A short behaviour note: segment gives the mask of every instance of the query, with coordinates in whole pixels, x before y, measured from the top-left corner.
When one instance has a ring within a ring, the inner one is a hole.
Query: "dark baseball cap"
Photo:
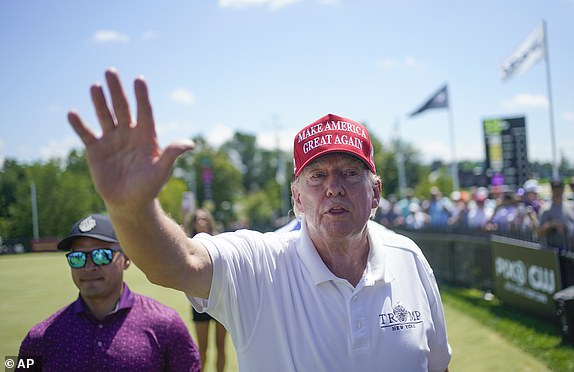
[[[59,242],[57,246],[59,250],[70,250],[70,246],[73,240],[78,237],[88,237],[111,243],[119,243],[109,217],[101,214],[93,214],[83,218],[74,224],[68,236]]]

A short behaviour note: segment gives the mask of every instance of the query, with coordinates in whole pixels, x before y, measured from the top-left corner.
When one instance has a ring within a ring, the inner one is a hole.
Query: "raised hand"
[[[86,147],[89,166],[93,181],[98,192],[105,202],[108,208],[131,209],[144,208],[154,200],[169,177],[176,158],[194,146],[192,141],[182,141],[170,144],[167,148],[161,149],[157,140],[154,120],[146,83],[142,78],[137,78],[134,83],[137,106],[137,122],[132,119],[128,102],[117,73],[114,69],[106,70],[105,77],[109,88],[113,110],[108,105],[101,85],[95,83],[90,90],[93,103],[103,134],[98,138],[75,111],[69,111],[68,120]]]

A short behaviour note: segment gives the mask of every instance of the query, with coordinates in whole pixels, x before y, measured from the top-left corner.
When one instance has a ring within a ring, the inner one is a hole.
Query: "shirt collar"
[[[309,236],[307,226],[306,220],[303,218],[301,222],[301,228],[299,238],[297,242],[297,252],[300,258],[310,275],[315,285],[318,285],[324,282],[338,279],[326,266],[320,257],[312,241]]]
[[[117,304],[114,310],[109,314],[111,314],[123,309],[130,309],[133,305],[135,301],[135,296],[130,290],[127,284],[123,283],[124,286],[123,291]],[[91,312],[82,297],[79,294],[77,299],[72,305],[73,312],[76,314],[84,313],[91,316]]]
[[[367,227],[370,247],[366,269],[363,275],[364,285],[374,285],[375,281],[382,280],[387,284],[394,279],[390,266],[385,258],[386,254],[386,248],[382,234],[389,233],[386,229],[373,221],[369,221]],[[320,257],[312,241],[309,236],[305,220],[301,220],[301,232],[298,240],[296,244],[297,253],[310,275],[315,285],[328,281],[337,281],[342,279],[337,277],[329,270]]]
[[[370,249],[365,277],[366,285],[374,284],[375,281],[381,280],[389,284],[394,278],[391,266],[386,258],[386,254],[388,249],[385,243],[385,235],[394,233],[376,222],[369,219],[367,227],[370,245]]]

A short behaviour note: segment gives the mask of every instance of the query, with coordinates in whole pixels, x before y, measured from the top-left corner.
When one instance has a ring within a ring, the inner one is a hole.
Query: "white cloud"
[[[405,66],[410,67],[416,67],[419,65],[418,60],[417,62],[413,56],[405,56],[404,61]]]
[[[223,124],[217,124],[212,130],[207,133],[206,138],[207,142],[213,146],[218,147],[233,137],[235,131],[230,127]]]
[[[75,148],[80,148],[83,146],[79,138],[75,135],[71,135],[64,138],[54,139],[50,139],[46,145],[40,148],[40,155],[42,160],[48,160],[52,158],[66,158],[71,150]]]
[[[301,0],[218,0],[218,6],[221,8],[233,8],[240,9],[255,6],[263,6],[267,5],[271,10],[275,10],[291,4]]]
[[[389,70],[393,68],[397,65],[396,61],[390,58],[381,58],[383,59],[378,59],[376,62],[377,67],[384,70]]]
[[[127,43],[130,41],[130,37],[126,34],[113,30],[99,30],[95,32],[91,40],[96,43]]]
[[[281,130],[276,133],[272,131],[258,133],[256,139],[258,147],[269,150],[274,150],[278,144],[280,149],[288,152],[292,152],[293,140],[298,130],[292,130]],[[192,137],[197,131],[198,125],[187,122],[171,122],[167,123],[159,123],[157,126],[158,138],[171,138],[175,133],[179,137]],[[216,148],[219,147],[229,140],[231,140],[238,129],[222,123],[218,123],[213,126],[209,126],[210,130],[201,134],[210,145]]]
[[[256,137],[257,146],[267,150],[275,150],[278,145],[280,149],[288,152],[292,152],[293,143],[297,130],[293,129],[294,130],[281,130],[277,132],[271,131],[267,131],[259,132]],[[222,123],[218,124],[210,131],[205,136],[207,142],[214,147],[218,147],[232,138],[236,131],[237,130]]]
[[[259,132],[257,135],[257,145],[262,148],[268,150],[274,150],[278,147],[282,150],[290,153],[293,149],[293,140],[297,134],[297,130],[280,130],[277,132],[270,131],[266,132]]]
[[[195,102],[196,98],[194,94],[188,90],[184,88],[181,88],[174,91],[170,94],[170,98],[175,102],[180,103],[186,105],[191,105]]]
[[[568,121],[574,121],[574,112],[566,112],[562,114],[562,119]]]
[[[148,41],[157,40],[160,38],[160,33],[154,30],[149,30],[145,32],[144,33],[141,38],[143,42],[144,41]]]
[[[178,139],[187,138],[191,137],[195,129],[193,124],[189,122],[173,121],[168,122],[160,122],[156,123],[156,129],[158,138],[168,141],[172,139]]]
[[[545,95],[535,95],[526,93],[522,93],[514,96],[511,100],[503,101],[502,105],[505,109],[513,111],[513,110],[522,109],[535,108],[533,109],[542,108],[548,108],[548,101]]]
[[[294,3],[300,0],[271,0],[269,5],[270,9],[274,10],[279,9],[283,7]]]
[[[377,67],[383,70],[389,70],[400,67],[413,68],[419,67],[420,63],[412,56],[406,56],[401,60],[399,60],[388,57],[378,59],[376,62]]]

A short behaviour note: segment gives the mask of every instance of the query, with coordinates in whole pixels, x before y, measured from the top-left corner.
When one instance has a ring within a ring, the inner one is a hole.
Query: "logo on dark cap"
[[[86,232],[90,231],[95,228],[96,224],[96,220],[91,216],[88,217],[81,221],[78,227],[81,232]]]

